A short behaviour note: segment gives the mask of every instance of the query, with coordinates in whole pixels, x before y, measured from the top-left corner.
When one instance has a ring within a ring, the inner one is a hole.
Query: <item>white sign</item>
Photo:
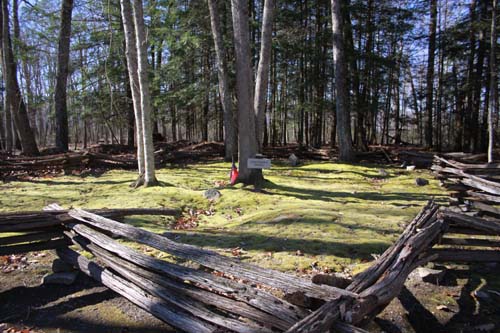
[[[271,167],[271,160],[269,159],[265,159],[249,158],[247,161],[247,167],[250,169],[270,169]]]

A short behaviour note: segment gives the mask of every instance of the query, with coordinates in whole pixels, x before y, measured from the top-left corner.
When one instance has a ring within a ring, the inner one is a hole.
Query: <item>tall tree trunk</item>
[[[490,93],[488,119],[488,130],[489,134],[488,143],[488,162],[491,163],[493,162],[494,134],[493,121],[493,114],[497,114],[498,104],[498,95],[496,57],[496,49],[497,43],[496,26],[497,0],[492,0],[492,18],[491,22],[490,53]]]
[[[144,152],[143,129],[141,106],[141,99],[139,89],[138,69],[136,43],[136,37],[133,25],[132,13],[130,0],[120,0],[121,8],[121,12],[125,38],[127,65],[132,98],[135,117],[135,125],[137,150],[138,168],[139,176],[136,185],[140,185],[145,171]]]
[[[471,147],[474,152],[479,152],[481,147],[481,137],[480,114],[481,96],[484,80],[483,76],[484,66],[484,61],[487,43],[486,38],[487,29],[481,27],[479,30],[477,59],[474,82],[472,88],[473,90],[471,122]],[[479,3],[481,10],[477,22],[480,23],[487,20],[487,8],[488,6],[486,1],[480,1]]]
[[[204,65],[203,66],[203,77],[205,88],[203,106],[203,115],[201,121],[202,121],[201,125],[202,129],[202,141],[208,141],[209,127],[209,112],[210,90],[210,75],[211,71],[210,66],[210,48],[205,47],[205,54],[203,58]]]
[[[340,0],[331,0],[332,12],[333,49],[333,57],[335,69],[336,104],[337,128],[338,135],[339,157],[340,161],[353,161],[355,157],[352,145],[350,112],[349,108],[348,89],[346,79],[347,75],[345,53],[343,40],[342,25],[341,26],[342,19],[340,11]]]
[[[2,43],[4,62],[3,60],[6,89],[6,93],[7,105],[10,106],[11,111],[20,141],[23,153],[27,155],[36,155],[39,153],[33,132],[30,126],[28,117],[26,107],[22,98],[17,78],[17,66],[13,52],[10,34],[8,5],[7,0],[2,0],[2,25],[3,29],[2,38]]]
[[[249,169],[247,166],[248,159],[255,157],[259,150],[255,123],[256,119],[253,106],[253,78],[251,64],[251,55],[249,35],[248,4],[246,0],[231,0],[236,62],[236,80],[238,103],[239,154],[239,181],[248,184],[258,184],[262,178],[262,173],[257,169]]]
[[[4,149],[9,153],[13,150],[13,140],[12,123],[11,110],[9,102],[7,98],[7,92],[3,96],[3,109],[5,113],[4,121],[0,125],[4,128],[5,144]],[[5,72],[6,67],[5,63],[5,59],[3,49],[3,35],[4,37],[3,28],[3,20],[2,11],[0,7],[0,51],[2,70],[2,79],[5,88],[7,84]]]
[[[54,99],[56,123],[56,136],[55,143],[58,150],[65,152],[68,150],[68,143],[69,139],[68,126],[67,95],[67,81],[69,69],[70,46],[71,34],[71,21],[73,6],[73,0],[63,0],[61,11],[61,23],[59,35],[57,72]]]
[[[474,67],[474,63],[476,56],[476,8],[477,0],[471,0],[469,7],[469,41],[470,45],[468,47],[470,51],[467,67],[467,79],[465,88],[467,100],[466,107],[466,111],[464,115],[465,122],[464,123],[464,149],[471,152],[473,149],[474,123],[473,125],[474,100],[474,89],[473,89],[476,78],[476,73]]]
[[[426,103],[425,126],[425,145],[430,148],[433,146],[433,101],[434,79],[434,65],[436,42],[437,9],[437,0],[430,0],[430,13],[429,38],[427,68],[426,85]]]
[[[254,108],[256,119],[256,132],[259,148],[260,150],[262,147],[262,139],[263,141],[265,114],[266,108],[265,106],[268,92],[269,70],[270,62],[271,58],[272,40],[273,14],[274,10],[274,0],[265,0],[264,5],[262,27],[260,52],[255,85]]]
[[[225,156],[225,161],[230,161],[237,156],[237,138],[232,106],[231,93],[229,89],[229,81],[226,57],[226,51],[224,45],[217,4],[217,0],[208,0],[209,9],[210,13],[212,34],[214,39],[218,77],[219,91],[223,112]]]
[[[31,87],[31,74],[28,68],[28,63],[25,57],[21,57],[22,74],[25,80],[26,98],[26,108],[31,127],[36,138],[36,129],[35,112],[32,105],[33,103],[33,95]],[[21,38],[20,27],[18,13],[18,0],[13,0],[13,14],[14,32],[14,36],[17,41],[18,45],[18,50],[15,50],[16,53],[21,52],[24,56],[28,52],[24,43]]]
[[[151,99],[149,86],[148,73],[147,48],[147,40],[145,32],[142,0],[133,0],[133,17],[136,39],[137,58],[138,68],[138,75],[140,98],[140,103],[141,109],[144,150],[144,186],[153,186],[158,184],[155,174],[154,150],[152,133],[151,110]]]

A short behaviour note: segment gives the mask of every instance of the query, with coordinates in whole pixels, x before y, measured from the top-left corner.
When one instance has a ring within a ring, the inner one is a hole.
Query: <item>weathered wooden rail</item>
[[[200,248],[175,242],[163,236],[113,220],[130,214],[176,214],[175,210],[107,210],[89,211],[74,209],[67,211],[56,205],[49,206],[47,211],[0,215],[0,232],[22,231],[20,235],[0,238],[0,253],[55,248],[62,259],[177,329],[188,332],[215,332],[221,329],[236,332],[324,332],[330,330],[341,332],[365,332],[359,326],[376,316],[398,295],[411,271],[431,260],[455,260],[437,244],[455,245],[460,240],[442,236],[453,227],[472,228],[488,233],[500,231],[497,224],[473,219],[469,216],[440,209],[436,204],[429,203],[407,227],[396,242],[380,256],[373,265],[353,278],[345,289],[332,285],[320,285],[296,276],[259,267]],[[190,262],[187,266],[160,259],[137,250],[134,242],[167,254],[176,262]],[[496,240],[475,241],[481,246],[495,245]],[[90,259],[79,254],[77,249],[83,249],[94,256]],[[498,259],[487,257],[489,261]]]

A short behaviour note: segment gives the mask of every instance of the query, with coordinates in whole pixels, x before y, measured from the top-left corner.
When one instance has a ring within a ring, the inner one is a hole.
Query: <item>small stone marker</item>
[[[209,200],[215,200],[219,199],[221,195],[220,191],[219,191],[215,189],[207,189],[203,194],[204,197]]]
[[[299,164],[299,159],[296,155],[292,153],[289,157],[288,160],[289,160],[289,164],[292,166],[298,166]]]
[[[271,161],[270,159],[260,158],[249,158],[247,161],[247,167],[250,169],[270,169],[271,167]]]
[[[383,177],[387,177],[389,175],[387,171],[383,169],[379,169],[379,175]]]
[[[418,186],[424,186],[429,184],[429,181],[426,179],[420,178],[416,178],[415,180],[415,184]]]
[[[75,271],[73,272],[65,272],[49,274],[45,275],[42,279],[42,283],[45,284],[60,284],[69,285],[73,284],[79,272]]]
[[[422,281],[435,284],[440,284],[446,272],[446,271],[442,270],[438,270],[424,267],[419,267],[417,270],[417,274],[421,279]]]

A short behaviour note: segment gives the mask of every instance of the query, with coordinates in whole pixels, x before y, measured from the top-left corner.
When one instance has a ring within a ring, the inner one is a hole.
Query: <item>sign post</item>
[[[262,158],[249,158],[247,161],[247,168],[252,169],[270,169],[271,167],[271,161],[270,159]]]

